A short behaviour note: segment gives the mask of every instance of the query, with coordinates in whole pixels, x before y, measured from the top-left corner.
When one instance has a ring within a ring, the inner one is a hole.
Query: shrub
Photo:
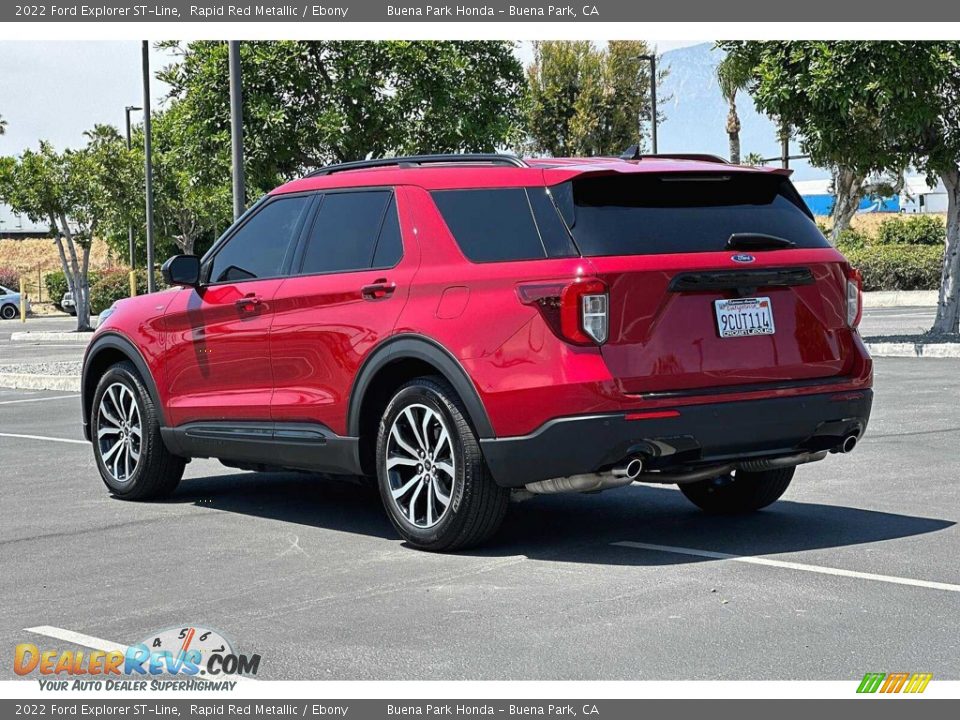
[[[863,277],[864,291],[887,290],[934,290],[939,289],[944,252],[944,248],[927,245],[888,244],[890,245],[875,245],[844,251],[851,264],[860,270]]]
[[[862,231],[853,228],[849,228],[841,232],[837,240],[837,248],[844,253],[862,248],[870,244],[870,238],[868,234]]]
[[[946,226],[943,218],[937,215],[898,216],[882,221],[876,231],[874,242],[879,245],[917,245],[940,246],[945,245],[946,233]]]
[[[49,297],[51,301],[57,309],[63,310],[60,302],[63,296],[68,290],[67,280],[65,274],[61,271],[55,271],[47,274],[44,278],[44,283]]]
[[[60,269],[46,274],[44,278],[44,282],[48,296],[56,308],[62,311],[63,309],[60,303],[63,296],[69,289],[65,274]],[[102,273],[97,271],[89,270],[89,283],[92,288],[99,279]]]
[[[129,270],[117,270],[103,273],[95,283],[91,282],[90,295],[90,313],[96,315],[110,307],[115,301],[129,297],[130,292],[129,277]],[[146,293],[147,279],[146,270],[136,270],[138,294]],[[155,276],[155,284],[158,289],[164,287],[162,279],[158,273]]]
[[[16,291],[20,290],[19,289],[20,273],[13,268],[5,267],[0,267],[0,285]]]

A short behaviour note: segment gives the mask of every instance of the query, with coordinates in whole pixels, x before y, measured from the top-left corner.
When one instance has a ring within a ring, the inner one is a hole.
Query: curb
[[[88,345],[94,333],[90,332],[79,333],[75,332],[25,331],[11,333],[10,342],[21,343],[31,342],[66,343],[81,345]]]
[[[0,387],[17,389],[48,390],[80,392],[81,379],[75,376],[14,373],[0,372]]]
[[[871,356],[875,358],[881,357],[921,358],[925,357],[936,358],[960,358],[960,343],[898,343],[883,342],[879,343],[864,343]]]
[[[919,291],[881,291],[863,292],[863,308],[913,307],[934,307],[938,304],[939,294],[937,290],[929,291],[923,290]]]

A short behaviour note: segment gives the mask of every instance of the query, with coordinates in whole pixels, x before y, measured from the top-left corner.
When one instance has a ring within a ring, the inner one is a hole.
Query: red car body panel
[[[406,188],[399,188],[397,193],[399,218],[404,248],[403,257],[394,268],[290,277],[281,281],[275,299],[275,312],[270,338],[275,390],[271,404],[271,419],[280,422],[319,421],[340,435],[347,435],[347,415],[351,388],[361,366],[372,350],[393,334],[395,326],[405,305],[421,260],[414,216],[406,199]],[[373,302],[362,298],[362,288],[378,283],[390,285],[391,293]]]

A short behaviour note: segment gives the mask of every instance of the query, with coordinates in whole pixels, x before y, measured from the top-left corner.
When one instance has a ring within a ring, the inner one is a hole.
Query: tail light
[[[607,340],[609,331],[609,296],[605,283],[596,279],[579,279],[569,283],[558,283],[518,286],[518,295],[524,304],[536,306],[556,335],[569,343],[582,346],[601,345]]]
[[[847,323],[852,329],[858,326],[862,316],[862,277],[860,272],[856,268],[847,267],[846,296]]]

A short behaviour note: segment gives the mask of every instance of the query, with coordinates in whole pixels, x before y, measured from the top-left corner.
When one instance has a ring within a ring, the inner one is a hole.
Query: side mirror
[[[176,255],[166,260],[161,269],[161,274],[167,284],[172,285],[190,287],[198,287],[200,280],[200,259],[194,255]]]

